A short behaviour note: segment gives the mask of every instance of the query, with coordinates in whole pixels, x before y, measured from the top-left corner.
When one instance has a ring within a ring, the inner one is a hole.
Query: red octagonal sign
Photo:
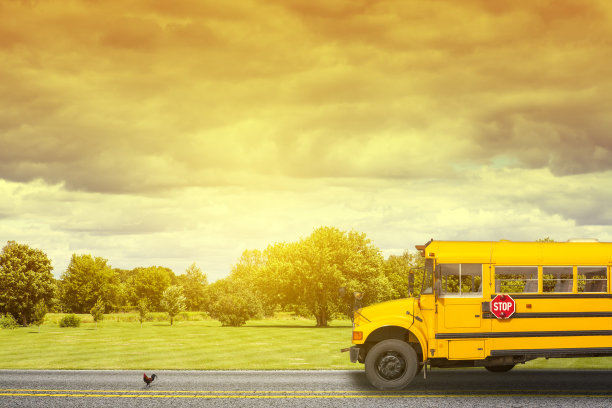
[[[491,301],[490,306],[490,311],[496,318],[501,319],[508,319],[514,314],[515,310],[515,302],[513,298],[509,295],[505,295],[501,294],[503,295],[498,295]]]

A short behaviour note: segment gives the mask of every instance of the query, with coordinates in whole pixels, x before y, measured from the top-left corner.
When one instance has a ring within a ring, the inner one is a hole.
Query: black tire
[[[416,351],[407,343],[400,340],[391,339],[382,341],[373,346],[368,353],[365,360],[365,370],[367,378],[373,386],[381,390],[399,390],[405,388],[412,380],[416,376],[418,364]]]
[[[512,364],[508,364],[510,365],[501,365],[489,366],[485,366],[486,369],[491,372],[495,372],[498,373],[503,372],[507,372],[511,370],[516,365]]]

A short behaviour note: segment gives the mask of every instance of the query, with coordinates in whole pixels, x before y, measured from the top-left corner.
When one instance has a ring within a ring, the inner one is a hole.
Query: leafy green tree
[[[116,299],[119,281],[116,273],[108,264],[106,259],[89,255],[79,255],[73,254],[69,265],[62,276],[61,293],[61,300],[66,310],[77,313],[88,313],[97,301],[100,298],[109,303]]]
[[[41,250],[32,248],[24,244],[20,244],[9,240],[0,253],[0,313],[9,313],[25,327],[31,322],[36,304],[41,301],[49,305],[53,297],[55,288],[51,263],[46,254]]]
[[[152,310],[159,311],[163,310],[161,303],[163,292],[177,280],[172,270],[168,268],[157,266],[141,268],[134,268],[135,275],[131,283],[133,286],[133,293],[135,297],[132,304],[137,303],[139,299],[148,299],[151,305]]]
[[[128,270],[117,268],[113,268],[119,280],[117,287],[116,297],[116,301],[115,306],[122,307],[126,308],[127,307],[136,305],[138,299],[135,292],[134,281],[136,274],[135,270]]]
[[[104,303],[101,298],[98,298],[98,299],[95,304],[90,310],[90,314],[92,315],[93,319],[96,324],[96,329],[97,327],[97,322],[103,320],[104,316],[105,307]]]
[[[256,317],[261,314],[261,306],[257,298],[243,281],[226,278],[209,285],[208,289],[211,301],[209,312],[212,318],[220,321],[223,326],[241,326],[245,324],[247,320]]]
[[[231,282],[245,286],[255,295],[257,302],[262,304],[266,315],[271,314],[277,307],[316,317],[317,326],[327,326],[329,321],[338,313],[348,313],[352,308],[354,292],[363,292],[362,304],[369,304],[399,297],[407,292],[408,276],[402,277],[406,261],[417,262],[413,259],[389,261],[387,275],[383,270],[384,260],[380,250],[362,233],[354,231],[346,232],[333,227],[322,227],[317,229],[308,237],[296,242],[283,242],[270,245],[263,253],[259,251],[245,251],[236,265],[232,267]],[[213,308],[219,309],[220,303],[216,298],[211,301]],[[213,284],[212,293],[229,291],[219,290]],[[340,287],[343,295],[339,295]]]
[[[413,292],[416,295],[420,294],[422,283],[422,270],[424,267],[424,259],[419,252],[413,253],[406,251],[401,255],[391,255],[383,262],[383,273],[387,278],[390,284],[391,291],[383,298],[386,300],[404,298],[410,295],[409,290],[409,275],[412,273],[414,277]]]
[[[207,303],[206,294],[206,286],[209,284],[206,276],[198,266],[194,263],[189,266],[184,274],[178,276],[179,282],[183,289],[186,300],[186,309],[193,311],[198,311],[203,310]]]
[[[353,231],[345,232],[333,227],[322,227],[317,229],[308,237],[297,243],[275,246],[267,253],[266,271],[264,278],[281,296],[279,300],[285,306],[293,306],[297,309],[305,308],[316,318],[317,326],[327,326],[333,315],[346,310],[345,300],[338,296],[338,290],[343,286],[348,294],[357,291],[364,293],[363,304],[375,303],[390,297],[392,289],[387,278],[382,272],[383,258],[379,249],[362,233]]]
[[[37,326],[38,326],[38,331],[40,331],[40,326],[44,323],[46,315],[48,310],[44,300],[40,300],[35,306],[34,309],[31,323]]]
[[[271,285],[270,281],[278,282],[278,276],[269,276],[272,270],[266,270],[266,265],[267,259],[265,254],[258,250],[245,250],[239,259],[237,264],[233,266],[230,276],[233,281],[249,288],[252,294],[256,296],[263,310],[264,316],[272,316],[278,305],[280,305],[282,296],[277,289],[276,285]],[[267,251],[268,254],[275,251],[275,247],[269,247]],[[279,260],[282,255],[280,250],[278,250],[276,259]]]
[[[62,306],[60,295],[61,297],[61,280],[53,278],[53,282],[54,286],[54,291],[53,296],[47,304],[48,308],[48,312],[57,313],[61,313],[63,305]]]
[[[186,300],[183,294],[183,288],[177,285],[173,285],[164,290],[161,301],[161,305],[164,311],[168,313],[170,320],[171,326],[173,325],[173,321],[175,316],[180,312],[185,309]]]
[[[146,299],[140,299],[138,302],[139,321],[142,327],[144,321],[145,321],[150,309],[150,302]]]

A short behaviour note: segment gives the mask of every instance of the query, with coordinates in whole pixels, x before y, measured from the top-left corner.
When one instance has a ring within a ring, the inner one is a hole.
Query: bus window
[[[441,264],[437,266],[440,268],[441,284],[441,294],[453,296],[473,296],[482,294],[482,264]]]
[[[495,285],[496,293],[537,293],[538,289],[538,270],[537,266],[495,266]]]
[[[433,294],[433,259],[425,259],[425,265],[422,284],[421,294]]]
[[[578,266],[578,292],[607,292],[607,267],[603,266]]]
[[[543,266],[543,292],[566,292],[571,293],[573,289],[573,267],[569,266]]]

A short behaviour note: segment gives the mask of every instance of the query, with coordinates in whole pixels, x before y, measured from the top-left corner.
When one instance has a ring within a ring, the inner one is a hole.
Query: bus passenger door
[[[483,338],[470,338],[469,333],[489,332],[490,328],[490,320],[483,319],[482,307],[483,299],[483,264],[456,263],[452,264],[439,264],[436,272],[440,281],[438,305],[438,324],[437,331],[439,339],[448,339],[438,343],[440,353],[446,346],[446,359],[485,359],[485,342]]]

